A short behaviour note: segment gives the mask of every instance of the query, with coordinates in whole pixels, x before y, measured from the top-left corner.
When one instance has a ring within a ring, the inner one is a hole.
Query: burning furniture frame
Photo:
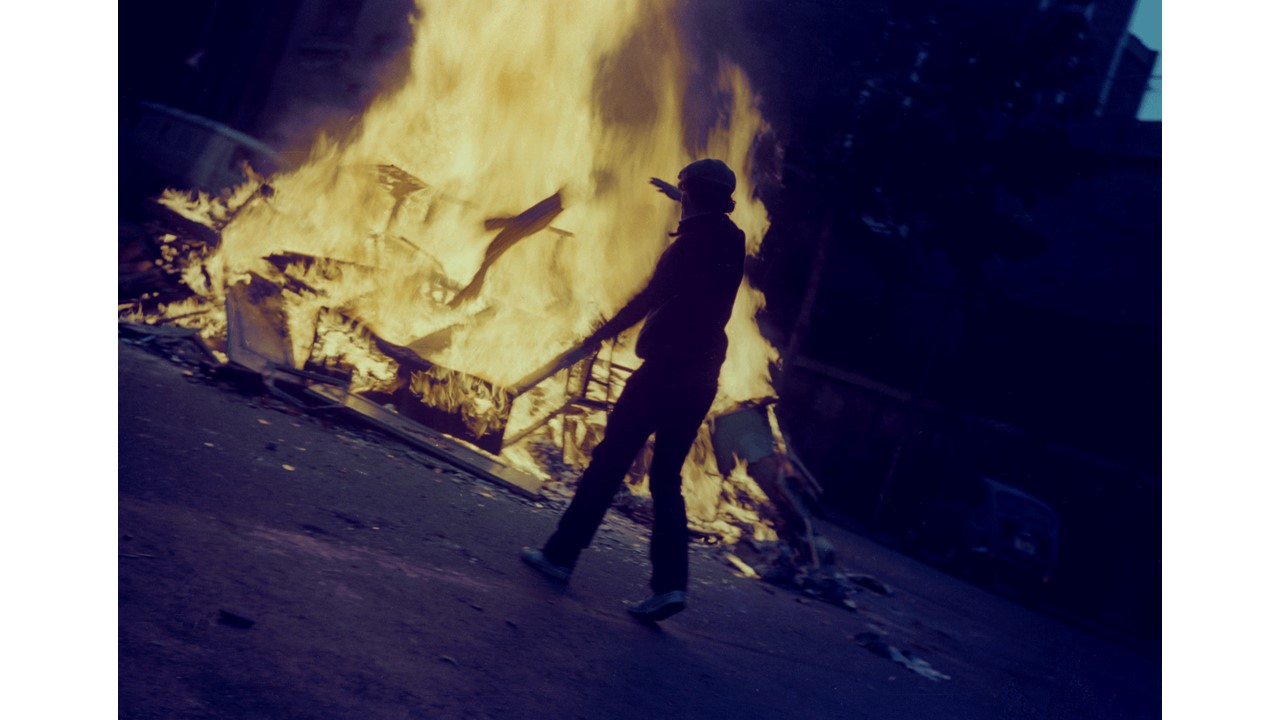
[[[381,428],[427,452],[529,496],[539,494],[541,482],[496,460],[505,447],[525,440],[558,417],[560,460],[569,461],[570,424],[596,432],[603,425],[590,416],[610,411],[633,368],[615,361],[617,345],[576,345],[507,387],[433,362],[424,356],[436,338],[432,335],[404,346],[391,342],[337,308],[314,305],[300,317],[298,307],[289,308],[285,291],[319,301],[325,294],[312,285],[345,273],[374,274],[378,268],[292,252],[277,252],[263,258],[262,275],[250,272],[247,280],[225,288],[227,366],[260,377],[269,392],[309,409],[343,411]],[[467,283],[455,283],[442,275],[429,277],[433,298],[454,309],[476,297],[490,267],[517,243],[546,229],[561,235],[571,234],[550,225],[564,209],[559,191],[512,217],[485,219],[485,229],[498,231],[486,249],[480,266]],[[423,252],[406,239],[393,235],[394,222],[412,196],[430,186],[394,165],[358,168],[391,195],[392,203],[385,223],[373,239],[380,246],[399,252]],[[378,387],[353,382],[356,370],[345,359],[320,350],[322,321],[337,322],[344,337],[354,338],[395,377],[380,377]],[[169,227],[210,249],[221,241],[221,230],[250,204],[270,202],[275,192],[265,183],[209,225],[173,216]],[[774,503],[794,510],[771,514],[778,527],[807,527],[802,502],[770,473],[751,473]],[[745,453],[757,469],[779,456],[766,426],[761,442],[771,448],[762,455],[754,450]],[[715,445],[733,445],[728,436],[741,440],[742,433],[717,432],[712,437]],[[734,465],[719,461],[719,474],[728,479]],[[573,443],[579,462],[590,443]],[[446,345],[451,327],[437,333]],[[732,426],[735,421],[727,416],[720,425]],[[632,472],[643,475],[642,460]],[[727,453],[743,457],[742,447]],[[812,537],[811,528],[800,535]]]

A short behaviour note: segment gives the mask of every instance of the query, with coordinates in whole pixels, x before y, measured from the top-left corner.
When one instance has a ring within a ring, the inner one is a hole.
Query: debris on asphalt
[[[241,629],[248,629],[255,625],[256,621],[240,614],[223,609],[219,609],[219,613],[218,622],[221,624]]]
[[[774,541],[758,541],[746,539],[733,546],[736,552],[722,551],[726,561],[741,571],[745,565],[750,571],[743,570],[744,574],[778,587],[799,592],[808,597],[818,599],[849,610],[857,611],[858,606],[854,599],[857,594],[867,590],[882,596],[892,596],[892,590],[882,582],[868,575],[849,575],[840,570],[834,562],[815,565],[810,562],[809,548],[798,548],[781,539]]]
[[[848,580],[852,583],[881,595],[892,595],[893,591],[887,586],[876,578],[865,575],[849,575]]]
[[[120,322],[118,326],[122,341],[143,347],[155,352],[161,352],[172,361],[178,362],[189,366],[205,369],[221,365],[222,361],[201,335],[199,329],[172,325],[152,325],[140,323]],[[195,377],[195,373],[191,371],[184,371],[185,377]]]
[[[868,631],[857,634],[854,638],[855,642],[876,654],[886,658],[891,658],[890,647],[878,633]]]
[[[867,631],[858,634],[854,637],[855,642],[882,657],[889,659],[934,682],[951,679],[951,677],[932,668],[930,663],[908,652],[903,651],[894,646],[887,644],[882,636],[874,632]]]
[[[726,557],[732,565],[736,567],[744,576],[754,579],[761,579],[760,574],[752,567],[732,553],[726,553]]]
[[[920,675],[934,682],[951,679],[949,676],[933,669],[929,662],[891,646],[890,651],[893,660]]]

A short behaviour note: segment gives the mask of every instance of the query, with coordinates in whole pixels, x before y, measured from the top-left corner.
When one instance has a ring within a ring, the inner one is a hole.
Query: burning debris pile
[[[757,252],[769,221],[751,183],[753,154],[767,129],[745,76],[735,65],[723,64],[714,88],[692,88],[693,61],[681,46],[673,2],[516,4],[479,15],[456,3],[432,7],[416,25],[408,80],[369,107],[353,137],[317,140],[306,164],[268,178],[257,176],[218,197],[168,190],[158,200],[155,271],[122,285],[120,319],[132,327],[161,325],[195,332],[218,362],[263,377],[269,389],[308,407],[343,408],[479,473],[530,494],[572,482],[602,433],[605,415],[638,362],[633,351],[634,331],[603,347],[582,346],[581,339],[643,286],[678,217],[676,206],[647,183],[702,155],[722,158],[744,180],[733,219],[747,234],[749,253]],[[779,357],[754,324],[764,296],[743,280],[728,330],[730,344],[717,399],[683,471],[691,528],[717,543],[782,543],[787,557],[823,566],[823,548],[807,519],[806,503],[822,490],[791,459],[771,413],[770,369]],[[643,456],[628,482],[634,512],[643,513],[646,486]],[[707,107],[685,108],[686,99],[699,97]],[[714,118],[700,127],[685,121],[693,116]]]

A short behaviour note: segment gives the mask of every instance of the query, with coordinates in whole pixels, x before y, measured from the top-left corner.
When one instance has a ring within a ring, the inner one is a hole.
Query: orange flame
[[[395,375],[389,360],[359,336],[360,325],[447,368],[508,387],[584,337],[602,317],[613,314],[646,282],[678,219],[678,206],[648,186],[650,176],[670,178],[691,159],[721,157],[740,177],[734,221],[746,232],[749,252],[757,252],[769,223],[751,183],[752,145],[766,127],[744,72],[727,62],[705,96],[729,99],[710,129],[686,128],[690,67],[674,17],[674,0],[621,0],[614,2],[493,3],[480,13],[469,3],[432,3],[416,22],[408,79],[368,108],[353,138],[319,138],[304,166],[268,179],[254,178],[221,199],[166,192],[159,202],[222,234],[219,249],[184,275],[213,328],[227,287],[253,273],[281,284],[296,360],[338,361],[353,370],[353,388],[376,387]],[[779,353],[761,337],[754,320],[764,296],[743,281],[728,330],[730,346],[713,412],[773,394],[768,372]],[[690,514],[704,523],[724,519],[724,486],[744,487],[746,496],[762,495],[743,471],[721,479],[703,437],[685,465]],[[416,374],[414,389],[452,407],[469,406],[469,422],[489,428],[494,394],[478,397],[474,388],[438,387],[439,377]],[[554,194],[559,204],[494,260],[490,247],[500,229]],[[273,265],[267,257],[323,258],[322,262]],[[550,391],[529,393],[528,405],[557,402]],[[732,504],[737,522],[759,522],[739,504]],[[546,411],[517,404],[512,418]],[[459,303],[459,290],[470,285],[479,291]],[[626,341],[617,351],[624,360],[631,349]],[[329,310],[351,319],[337,322]]]

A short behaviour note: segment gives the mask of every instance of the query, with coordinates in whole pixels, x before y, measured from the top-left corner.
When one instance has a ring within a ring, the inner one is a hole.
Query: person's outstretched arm
[[[610,339],[643,319],[651,308],[657,294],[652,281],[638,294],[634,297],[616,314],[579,343],[559,355],[511,387],[517,395],[522,393],[548,377],[555,372],[588,356],[604,341]]]
[[[649,284],[628,302],[611,318],[604,323],[585,339],[583,344],[594,344],[610,339],[644,319],[653,306],[656,293],[652,279]]]
[[[672,200],[679,201],[682,199],[682,194],[676,186],[659,178],[654,177],[650,179],[650,183],[656,187],[661,192]]]

